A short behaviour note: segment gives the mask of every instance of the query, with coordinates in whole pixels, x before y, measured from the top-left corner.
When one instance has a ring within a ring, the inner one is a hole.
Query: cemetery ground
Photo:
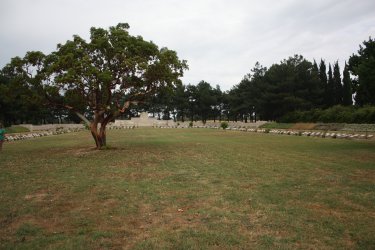
[[[6,143],[0,156],[0,249],[6,249],[160,249],[267,249],[271,248],[292,249],[372,249],[375,245],[375,140],[343,140],[232,131],[205,129],[164,129],[140,128],[132,130],[108,130],[108,149],[98,151],[93,149],[93,141],[88,131],[80,132]]]

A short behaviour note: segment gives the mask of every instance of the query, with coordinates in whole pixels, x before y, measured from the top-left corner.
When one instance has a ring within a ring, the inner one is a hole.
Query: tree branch
[[[131,101],[126,101],[121,109],[118,110],[120,111],[118,112],[123,113],[129,108],[130,104],[134,103]]]
[[[59,104],[52,101],[48,95],[48,94],[45,93],[46,99],[48,100],[50,104],[54,106],[63,108],[73,112],[84,122],[86,123],[86,125],[90,126],[91,122],[82,114],[73,107],[69,105]]]
[[[85,122],[87,126],[90,126],[91,123],[84,115],[77,111],[73,111],[81,120]]]

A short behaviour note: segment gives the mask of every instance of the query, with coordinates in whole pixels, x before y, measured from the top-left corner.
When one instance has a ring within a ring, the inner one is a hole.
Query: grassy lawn
[[[144,129],[108,131],[108,142],[113,148],[100,151],[93,150],[93,141],[88,132],[73,133],[4,144],[0,157],[0,249],[217,249],[375,249],[375,141],[354,141],[202,129]]]

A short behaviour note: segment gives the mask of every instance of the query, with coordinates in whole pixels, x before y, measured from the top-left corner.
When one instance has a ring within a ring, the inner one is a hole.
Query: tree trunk
[[[101,146],[101,147],[105,147],[107,146],[106,143],[106,128],[105,126],[101,126],[99,133],[99,138]]]
[[[90,127],[91,133],[96,144],[96,148],[99,149],[101,148],[101,144],[99,138],[99,134],[97,129],[98,123],[94,121],[94,122],[91,123]]]
[[[99,137],[101,141],[102,147],[105,146],[103,147],[107,146],[106,141],[106,127],[109,121],[109,119],[108,118],[103,121],[102,121],[99,133]]]
[[[101,149],[101,148],[106,146],[106,124],[101,125],[100,129],[98,131],[98,123],[93,122],[91,125],[91,133],[96,144],[96,149]]]

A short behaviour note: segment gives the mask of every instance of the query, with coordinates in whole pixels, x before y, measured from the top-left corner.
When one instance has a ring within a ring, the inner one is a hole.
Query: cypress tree
[[[349,72],[348,66],[345,61],[345,65],[343,73],[343,104],[344,106],[348,106],[352,105],[352,83]]]
[[[331,64],[329,64],[328,76],[328,80],[326,94],[326,103],[327,107],[330,107],[334,105],[335,103],[335,90],[333,77],[332,72]]]
[[[319,73],[319,68],[314,58],[313,66],[312,64],[311,78],[311,82],[310,84],[311,90],[309,94],[310,95],[314,94],[314,103],[313,101],[314,108],[320,108],[324,107],[324,88],[321,83]]]
[[[313,67],[313,71],[315,72],[319,72],[319,70],[316,62],[314,58]]]
[[[334,105],[338,105],[343,103],[343,92],[341,80],[340,70],[339,65],[337,60],[334,65],[333,74],[333,79],[334,101]]]
[[[322,105],[324,106],[328,106],[328,102],[327,100],[328,96],[327,91],[327,79],[326,66],[324,60],[321,59],[319,67],[319,71],[320,87],[322,89],[323,95],[323,100]]]

